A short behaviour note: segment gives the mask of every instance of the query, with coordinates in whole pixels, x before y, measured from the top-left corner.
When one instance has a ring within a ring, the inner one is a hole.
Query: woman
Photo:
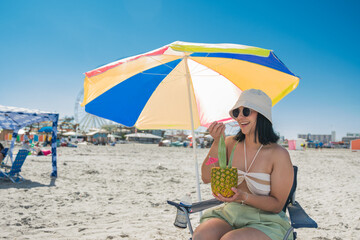
[[[282,210],[291,189],[293,181],[293,167],[287,150],[276,143],[279,138],[273,131],[271,113],[272,101],[262,90],[250,89],[243,92],[234,106],[229,112],[230,116],[238,122],[241,129],[237,135],[225,139],[228,159],[233,148],[236,144],[233,160],[233,167],[237,167],[239,178],[237,188],[232,188],[235,195],[229,198],[218,195],[214,197],[221,201],[225,202],[225,205],[206,211],[201,219],[201,223],[194,233],[193,240],[219,240],[239,239],[254,240],[277,240],[283,238],[290,225],[287,218]],[[202,166],[202,178],[205,184],[211,182],[210,172],[212,167],[218,166],[218,163],[209,164],[209,157],[218,158],[218,145],[220,137],[224,133],[225,127],[222,123],[213,122],[209,128],[210,135],[214,138],[214,142]]]
[[[49,155],[51,152],[51,150],[41,150],[40,146],[39,148],[39,143],[36,143],[33,149],[32,149],[34,153],[34,155],[40,156],[44,155],[45,156]]]

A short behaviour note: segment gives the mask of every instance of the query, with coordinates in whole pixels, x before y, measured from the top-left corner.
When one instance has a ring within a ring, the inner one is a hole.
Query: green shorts
[[[258,229],[264,233],[273,240],[282,240],[290,227],[289,219],[288,218],[283,211],[277,214],[264,211],[250,206],[232,202],[233,203],[225,203],[225,205],[215,208],[206,211],[201,218],[200,223],[201,223],[212,218],[219,218],[224,220],[234,228],[232,229],[236,229],[248,227]],[[288,239],[293,239],[292,233]]]

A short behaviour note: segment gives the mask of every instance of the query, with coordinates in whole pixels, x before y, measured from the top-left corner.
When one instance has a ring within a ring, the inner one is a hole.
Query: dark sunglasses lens
[[[246,118],[247,117],[250,115],[250,109],[245,107],[244,109],[243,107],[243,114]]]
[[[237,108],[238,109],[234,109],[233,112],[232,112],[234,117],[237,118],[239,115],[239,109]]]

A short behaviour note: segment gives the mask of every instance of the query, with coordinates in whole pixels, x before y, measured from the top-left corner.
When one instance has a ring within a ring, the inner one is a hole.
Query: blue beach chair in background
[[[24,149],[21,149],[17,154],[15,159],[9,170],[1,171],[0,169],[0,177],[3,178],[7,178],[11,180],[13,182],[19,182],[25,179],[20,175],[21,169],[22,166],[25,160],[28,155],[29,151]]]
[[[295,201],[295,193],[297,185],[297,173],[298,169],[297,166],[294,166],[294,178],[293,185],[288,198],[285,205],[283,209],[284,212],[288,211],[291,225],[283,239],[287,240],[290,235],[293,234],[295,240],[297,235],[294,229],[303,228],[317,228],[317,223],[311,218],[308,215],[305,211],[297,201]],[[200,212],[209,208],[214,207],[223,203],[223,202],[219,201],[216,199],[209,200],[194,203],[190,206],[183,205],[179,203],[171,201],[167,201],[168,204],[175,206],[178,210],[183,212],[186,216],[187,226],[189,229],[191,236],[193,235],[193,231],[189,215],[191,214]]]

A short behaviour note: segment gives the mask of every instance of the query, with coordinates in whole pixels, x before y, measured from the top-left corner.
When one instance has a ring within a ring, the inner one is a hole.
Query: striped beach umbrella
[[[228,113],[230,109],[243,91],[251,88],[260,89],[267,93],[275,104],[297,87],[299,80],[276,56],[272,50],[236,44],[206,44],[182,42],[178,41],[146,53],[116,61],[85,73],[83,106],[86,112],[129,126],[135,126],[140,129],[191,129],[194,137],[194,130],[200,126],[208,127],[213,121],[228,123],[232,120]]]
[[[275,104],[290,92],[297,87],[299,80],[276,56],[273,51],[260,48],[234,44],[202,44],[182,42],[176,42],[147,53],[119,60],[96,69],[85,73],[84,92],[84,99],[82,104],[87,112],[128,126],[135,126],[140,129],[192,129],[192,122],[195,129],[201,126],[207,127],[214,121],[228,122],[232,120],[228,112],[243,91],[250,88],[260,89],[267,93]]]

